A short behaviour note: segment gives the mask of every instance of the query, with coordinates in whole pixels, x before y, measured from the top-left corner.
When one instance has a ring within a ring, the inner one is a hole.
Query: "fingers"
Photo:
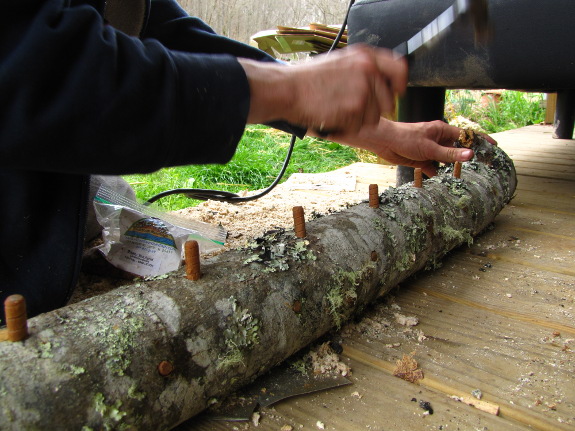
[[[334,61],[338,73],[324,74],[326,80],[339,77],[340,81],[335,83],[341,96],[337,102],[331,105],[335,111],[331,117],[325,119],[326,123],[331,122],[339,125],[341,131],[347,133],[357,132],[363,127],[377,124],[381,116],[392,113],[395,108],[395,95],[404,91],[407,84],[407,66],[405,60],[393,58],[390,51],[380,48],[375,48],[364,45],[355,45],[323,59],[327,62]]]
[[[439,145],[438,146],[435,142],[431,144],[431,154],[429,155],[429,159],[437,161],[444,163],[465,162],[470,160],[473,156],[473,151],[470,149],[463,148],[447,147]]]
[[[407,63],[403,58],[397,59],[392,56],[390,51],[385,49],[364,47],[359,46],[359,49],[364,49],[371,57],[374,62],[376,70],[376,74],[374,82],[374,93],[378,101],[379,115],[393,113],[395,106],[395,95],[403,93],[406,89],[408,76],[407,71]]]
[[[379,121],[379,117],[389,114],[393,113],[395,108],[395,92],[393,92],[391,86],[390,81],[381,76],[378,76],[375,81],[374,90],[374,94],[378,103],[377,121]]]
[[[434,125],[440,127],[441,130],[439,139],[436,141],[441,145],[447,145],[451,146],[454,142],[458,140],[461,132],[461,128],[447,124],[441,120],[437,120],[431,123]]]
[[[425,162],[418,166],[418,167],[422,169],[422,172],[430,178],[436,175],[437,175],[437,169],[434,163],[432,162]]]
[[[359,127],[360,129],[366,126],[371,126],[375,125],[379,123],[381,109],[377,98],[373,92],[368,99],[368,101],[366,104],[364,114],[360,121]]]
[[[393,93],[403,94],[407,86],[408,76],[407,61],[403,58],[395,59],[388,50],[379,49],[374,53],[375,58],[380,74],[387,79],[390,84]]]
[[[328,131],[332,134],[356,134],[365,127],[378,125],[382,115],[394,112],[396,94],[404,91],[407,83],[407,65],[403,59],[395,59],[388,50],[360,45],[354,45],[306,63],[287,68],[278,73],[286,80],[279,79],[278,91],[271,90],[270,78],[266,80],[264,76],[258,81],[249,74],[251,101],[249,120],[256,117],[252,111],[259,114],[257,118],[271,116],[277,111],[281,117],[266,119],[270,121],[279,119],[303,126],[323,134]],[[274,105],[270,106],[257,101],[265,102],[270,99]]]

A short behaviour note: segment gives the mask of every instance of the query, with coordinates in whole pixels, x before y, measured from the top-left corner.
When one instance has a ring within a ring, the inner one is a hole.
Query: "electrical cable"
[[[329,50],[328,49],[328,54],[334,50],[336,48],[340,41],[344,33],[347,26],[347,23],[348,19],[351,9],[355,2],[355,0],[350,0],[345,16],[344,20],[336,37]]]
[[[260,198],[269,193],[279,182],[283,176],[288,166],[294,147],[295,142],[297,138],[295,134],[291,138],[289,149],[281,169],[273,183],[264,190],[254,195],[243,197],[231,192],[206,189],[174,189],[162,192],[154,196],[144,203],[144,205],[148,205],[156,201],[161,198],[174,194],[183,194],[192,199],[205,200],[212,200],[233,203],[246,202]]]
[[[262,197],[269,193],[281,180],[289,164],[294,147],[297,138],[295,134],[292,134],[290,144],[282,168],[274,181],[264,190],[254,195],[243,197],[231,192],[207,189],[185,188],[172,189],[156,194],[147,200],[143,205],[148,205],[164,197],[175,194],[185,194],[189,199],[206,200],[212,200],[231,203],[237,203],[251,201]],[[340,41],[345,31],[349,14],[355,0],[350,0],[342,25],[337,35],[327,53],[328,54],[336,48]]]

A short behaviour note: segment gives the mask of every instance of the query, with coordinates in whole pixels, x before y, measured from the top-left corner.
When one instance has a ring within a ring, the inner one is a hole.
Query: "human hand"
[[[453,143],[458,139],[461,129],[447,124],[439,120],[430,122],[416,123],[403,123],[395,122],[381,118],[376,126],[366,127],[356,134],[334,134],[329,136],[330,140],[371,151],[390,163],[417,168],[421,168],[423,173],[430,177],[437,174],[437,169],[433,162],[437,161],[445,163],[462,162],[470,160],[474,155],[471,149],[453,147]],[[488,141],[495,145],[498,143],[490,137],[484,135]]]
[[[239,59],[240,63],[244,68],[250,84],[251,102],[248,123],[264,123],[277,120],[282,120],[320,132],[328,131],[349,134],[357,133],[365,127],[377,125],[381,116],[394,111],[395,94],[404,92],[407,82],[407,67],[404,59],[395,59],[388,50],[360,45],[355,45],[350,47],[317,57],[311,61],[288,67]]]

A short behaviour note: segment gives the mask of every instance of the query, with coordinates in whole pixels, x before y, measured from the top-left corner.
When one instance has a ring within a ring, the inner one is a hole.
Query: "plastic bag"
[[[97,219],[103,229],[102,234],[104,244],[99,248],[108,261],[116,267],[128,272],[144,277],[158,276],[178,269],[182,263],[185,242],[191,239],[198,241],[201,252],[207,252],[215,250],[223,246],[227,232],[222,227],[192,220],[184,220],[128,199],[105,186],[101,186],[93,200]]]

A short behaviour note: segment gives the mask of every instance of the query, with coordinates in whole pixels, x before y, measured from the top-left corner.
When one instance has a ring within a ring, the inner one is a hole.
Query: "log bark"
[[[464,165],[461,179],[454,179],[449,170],[425,182],[423,188],[413,188],[408,184],[382,193],[380,208],[370,208],[367,202],[306,223],[307,238],[299,239],[291,231],[271,231],[246,248],[230,251],[203,262],[200,281],[186,280],[184,269],[154,280],[142,281],[29,320],[29,338],[22,342],[0,342],[0,430],[61,429],[93,430],[100,429],[168,430],[203,410],[213,398],[220,397],[249,382],[343,322],[415,272],[436,266],[448,251],[468,242],[487,227],[512,197],[516,183],[514,166],[504,152],[480,139],[473,144],[476,157]]]

